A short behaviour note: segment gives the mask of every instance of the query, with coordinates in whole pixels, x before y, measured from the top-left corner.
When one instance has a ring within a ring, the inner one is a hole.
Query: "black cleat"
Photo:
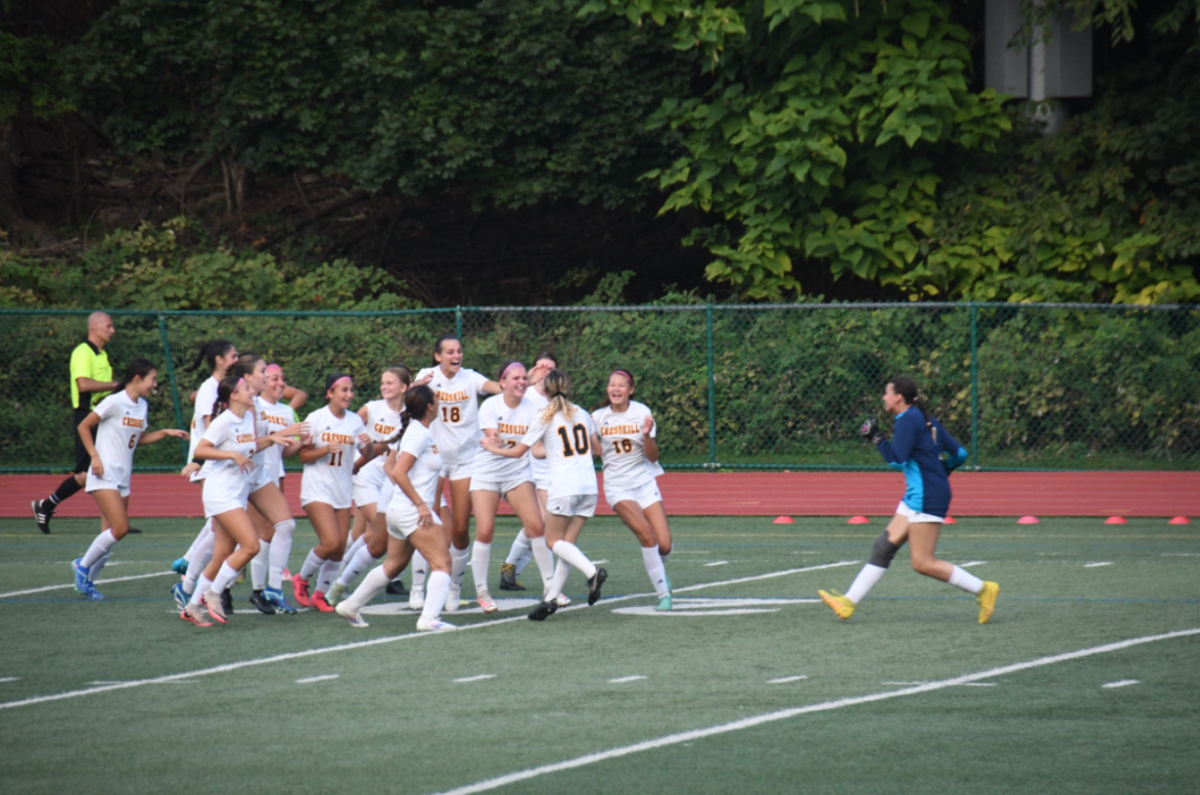
[[[139,528],[130,527],[127,532],[130,534],[141,534],[143,530],[137,529]]]
[[[33,514],[39,530],[44,534],[50,534],[49,522],[53,515],[53,507],[49,506],[46,500],[35,500],[31,502]]]
[[[262,590],[253,590],[249,598],[250,603],[263,614],[272,615],[276,613],[275,607],[266,599]]]
[[[597,568],[595,574],[587,580],[589,589],[588,600],[589,606],[594,605],[601,597],[601,588],[607,577],[607,571],[603,568]]]
[[[385,589],[387,594],[403,597],[407,597],[411,594],[409,590],[400,579],[397,579],[389,582]]]
[[[500,582],[499,586],[501,590],[512,591],[523,591],[527,589],[516,580],[515,564],[505,562],[500,564]]]
[[[226,615],[232,615],[234,611],[232,597],[230,589],[226,589],[221,593],[220,598],[222,607]]]
[[[554,601],[541,601],[528,615],[528,619],[536,621],[542,621],[557,611],[558,607]]]

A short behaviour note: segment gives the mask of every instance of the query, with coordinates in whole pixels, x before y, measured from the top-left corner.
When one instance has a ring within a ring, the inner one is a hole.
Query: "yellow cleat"
[[[830,592],[823,590],[819,590],[818,593],[824,603],[832,609],[838,617],[844,620],[850,618],[854,611],[856,606],[849,598],[837,592]]]
[[[994,582],[985,581],[982,588],[977,597],[980,610],[979,614],[978,623],[983,624],[987,623],[993,613],[996,600],[1000,591],[998,584]]]

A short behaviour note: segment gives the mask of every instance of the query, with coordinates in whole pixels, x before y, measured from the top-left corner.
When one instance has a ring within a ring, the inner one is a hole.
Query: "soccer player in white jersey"
[[[350,536],[351,543],[346,549],[337,579],[326,594],[328,603],[335,606],[347,589],[385,553],[387,547],[386,504],[382,498],[384,492],[390,500],[392,483],[384,467],[386,455],[379,455],[368,461],[360,456],[356,461],[353,483],[353,497],[356,509]],[[357,412],[373,441],[386,443],[399,429],[404,396],[413,379],[408,367],[394,366],[384,370],[380,378],[381,398],[364,404]]]
[[[514,539],[507,558],[500,565],[500,590],[522,591],[526,588],[516,579],[533,558],[531,538],[527,529],[523,526]],[[538,355],[533,370],[528,373],[528,385],[533,388],[526,390],[525,399],[531,402],[538,411],[545,408],[550,399],[545,395],[544,380],[546,374],[559,366],[557,359],[547,351]],[[549,484],[549,467],[544,457],[531,456],[530,460],[537,499],[540,519],[544,525]],[[570,600],[564,595],[559,596],[559,607],[569,604]]]
[[[451,549],[451,589],[446,611],[452,612],[458,609],[462,582],[470,555],[468,530],[471,508],[469,493],[472,461],[478,452],[481,435],[478,422],[478,396],[483,394],[494,395],[501,391],[500,385],[473,370],[462,367],[464,352],[461,341],[455,335],[445,335],[436,342],[433,357],[435,366],[418,371],[415,383],[430,385],[438,398],[439,414],[432,427],[433,436],[444,462],[444,476],[450,483],[451,512],[447,528]],[[412,589],[416,594],[417,585],[415,581]]]
[[[221,381],[216,402],[212,408],[212,418],[194,454],[197,459],[213,462],[204,477],[203,498],[206,517],[218,519],[213,525],[215,539],[212,556],[181,614],[183,619],[199,626],[212,626],[204,617],[201,602],[213,619],[226,624],[228,615],[222,603],[221,594],[236,578],[238,573],[257,553],[260,544],[246,507],[253,484],[254,463],[252,457],[268,444],[288,445],[289,435],[278,433],[259,436],[254,408],[254,392],[246,379],[230,376]]]
[[[130,362],[113,392],[103,399],[78,426],[80,441],[92,460],[87,474],[85,488],[93,497],[101,511],[103,530],[92,542],[85,554],[72,564],[77,591],[94,600],[105,598],[95,589],[94,580],[106,563],[112,549],[129,531],[128,505],[134,450],[139,446],[154,443],[168,436],[187,439],[187,432],[175,429],[162,429],[147,434],[148,403],[146,399],[156,387],[157,369],[148,359],[138,358]]]
[[[361,418],[349,409],[354,397],[353,382],[348,375],[336,373],[327,378],[325,392],[326,406],[307,416],[311,439],[298,453],[304,466],[301,494],[301,503],[318,537],[318,545],[310,550],[300,570],[292,579],[295,600],[305,607],[311,606],[323,612],[332,612],[334,608],[328,604],[325,595],[336,577],[348,537],[353,484],[354,453],[357,448],[368,459],[387,449],[384,443],[373,443]],[[310,582],[315,576],[317,585],[310,595]]]
[[[560,370],[553,370],[545,376],[546,392],[550,399],[548,406],[536,415],[527,432],[516,445],[508,447],[495,438],[485,438],[481,444],[497,455],[518,458],[540,442],[550,466],[550,484],[545,525],[546,544],[559,558],[584,573],[589,587],[588,603],[593,606],[601,596],[601,587],[607,576],[606,570],[595,566],[569,538],[577,538],[587,518],[594,515],[598,490],[591,448],[594,429],[589,414],[569,400],[570,381]],[[558,566],[543,601],[527,616],[533,620],[543,620],[558,609],[556,599],[565,584],[569,568]]]
[[[611,372],[606,389],[607,399],[591,416],[597,432],[592,445],[602,459],[605,499],[637,538],[641,546],[645,569],[659,599],[657,610],[668,611],[672,607],[671,585],[665,571],[664,561],[672,546],[671,533],[656,480],[663,470],[658,461],[657,430],[650,408],[630,398],[634,392],[634,378],[628,371],[619,369]]]
[[[438,415],[439,407],[435,392],[427,386],[417,385],[407,390],[399,437],[392,439],[392,447],[397,450],[396,462],[390,473],[396,487],[386,513],[389,538],[387,555],[383,564],[369,572],[351,596],[341,601],[335,609],[356,628],[367,627],[358,610],[401,573],[413,546],[424,556],[430,569],[426,586],[427,594],[417,626],[418,631],[453,630],[454,626],[441,620],[440,615],[450,590],[450,555],[439,517],[440,492],[438,488],[443,464],[430,428]]]
[[[501,497],[507,500],[529,534],[545,588],[549,587],[554,568],[552,554],[547,547],[528,454],[517,459],[499,456],[483,448],[474,460],[470,489],[476,531],[471,563],[478,603],[486,614],[500,609],[489,593],[487,579],[497,511]],[[482,433],[508,447],[515,446],[529,429],[537,410],[532,402],[525,398],[529,376],[523,363],[513,361],[502,367],[498,380],[503,392],[484,401],[479,411],[479,422]]]

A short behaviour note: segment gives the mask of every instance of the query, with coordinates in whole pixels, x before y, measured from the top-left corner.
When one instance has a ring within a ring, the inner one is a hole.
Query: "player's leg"
[[[646,573],[660,602],[660,609],[669,610],[671,606],[670,589],[667,579],[656,528],[651,522],[648,512],[641,507],[635,499],[623,499],[612,506],[614,511],[634,534],[639,543]],[[655,517],[660,525],[665,525],[665,514],[662,510],[660,501],[651,506],[658,508]]]
[[[832,591],[817,591],[823,600],[841,619],[848,619],[857,605],[883,577],[899,549],[905,542],[908,536],[909,528],[908,515],[898,512],[889,523],[888,527],[874,542],[868,563],[861,569],[845,595]]]

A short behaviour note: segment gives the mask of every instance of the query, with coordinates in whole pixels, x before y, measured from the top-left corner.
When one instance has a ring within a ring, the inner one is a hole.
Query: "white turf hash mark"
[[[497,676],[493,674],[483,674],[474,676],[455,679],[453,681],[457,683],[466,683],[491,679]]]
[[[659,738],[521,771],[445,791],[438,795],[469,795],[494,789],[559,771],[574,769],[620,757],[728,733],[792,718],[801,715],[823,712],[906,696],[930,692],[1058,663],[1116,651],[1138,645],[1200,634],[1200,627],[1128,640],[1051,656],[897,690],[847,698],[772,712],[716,726],[668,735]]]
[[[5,593],[0,593],[0,599],[59,590],[74,590],[74,583],[69,584],[57,585]],[[95,581],[95,585],[99,586],[105,584],[145,579],[169,575],[178,576],[171,571],[115,578],[108,578]]]
[[[17,681],[21,678],[17,677],[4,677],[0,679],[0,683],[10,682]]]
[[[1128,679],[1109,683],[1102,685],[1103,688],[1115,688],[1138,684],[1141,683],[1137,680]]]
[[[297,684],[305,684],[337,679],[340,677],[336,674],[329,674],[295,680]]]
[[[615,678],[608,681],[611,683],[625,683],[647,679],[647,677],[642,675],[634,675],[625,677]]]
[[[721,561],[716,561],[704,564],[704,567],[715,567],[719,566],[728,565],[728,561],[720,560]]]
[[[786,677],[769,680],[768,684],[781,684],[804,680],[807,679],[807,675],[799,675],[795,676]]]
[[[1087,568],[1100,567],[1113,565],[1113,562],[1093,562],[1091,563],[1084,564],[1084,567]]]
[[[0,710],[33,705],[117,690],[230,672],[252,667],[393,643],[399,641],[430,642],[422,639],[445,637],[442,633],[415,632],[294,652],[229,663],[204,669],[152,678],[34,697],[8,702],[0,702]],[[806,573],[848,566],[860,565],[861,561],[841,561],[833,563],[771,572],[765,574],[676,588],[674,593],[679,593],[777,578],[799,573]],[[486,629],[528,620],[522,615],[469,625],[460,626],[456,634],[468,631]],[[608,604],[652,597],[654,593],[639,593],[604,599],[603,603]],[[585,609],[586,605],[574,605],[558,611],[563,612]]]

